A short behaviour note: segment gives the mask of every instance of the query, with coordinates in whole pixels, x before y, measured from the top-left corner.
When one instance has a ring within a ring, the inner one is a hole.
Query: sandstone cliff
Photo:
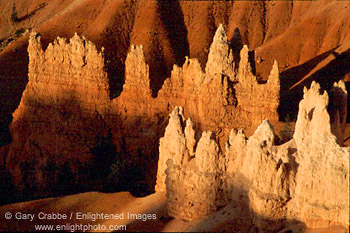
[[[255,50],[256,70],[259,77],[266,81],[275,59],[279,61],[279,70],[284,73],[281,81],[284,88],[282,98],[282,119],[286,114],[297,113],[297,105],[302,96],[302,87],[299,95],[294,95],[294,90],[290,92],[285,91],[308,74],[320,70],[320,64],[328,69],[309,78],[314,79],[326,74],[323,83],[334,83],[334,75],[339,79],[347,73],[349,57],[348,48],[349,34],[347,29],[350,22],[348,15],[349,2],[332,0],[319,1],[290,1],[286,2],[262,1],[256,2],[252,1],[242,2],[224,1],[220,2],[172,1],[168,3],[161,1],[150,2],[146,0],[125,1],[85,0],[34,0],[30,2],[23,0],[9,0],[2,5],[0,17],[0,45],[14,39],[0,54],[0,69],[3,91],[0,103],[0,121],[4,116],[8,119],[1,121],[6,127],[9,123],[9,115],[17,108],[27,80],[28,54],[27,56],[28,34],[21,36],[24,30],[35,28],[43,37],[44,48],[58,36],[69,38],[76,32],[94,42],[98,48],[105,46],[106,69],[111,80],[111,96],[119,95],[123,84],[125,59],[131,44],[143,45],[145,59],[150,68],[152,81],[159,81],[152,75],[162,73],[157,87],[158,91],[171,71],[174,63],[181,67],[186,56],[198,59],[203,68],[207,62],[209,50],[216,29],[223,23],[227,32],[227,37],[231,42],[240,41]],[[235,56],[241,49],[241,45],[234,48],[235,67],[238,67],[239,61]],[[333,57],[333,62],[329,64],[328,57]],[[340,17],[334,18],[334,14]]]
[[[43,50],[40,35],[34,33],[30,35],[28,48],[29,60],[29,80],[18,108],[14,113],[11,128],[13,140],[6,158],[9,169],[17,186],[25,186],[29,181],[38,185],[57,181],[55,177],[63,170],[69,170],[75,182],[86,179],[82,172],[95,164],[94,159],[101,160],[104,165],[100,164],[103,168],[108,168],[114,160],[126,161],[126,174],[135,168],[127,166],[140,167],[147,163],[146,169],[139,169],[140,176],[135,178],[138,183],[150,176],[154,179],[147,184],[151,190],[155,182],[158,153],[158,142],[165,129],[168,113],[173,107],[182,105],[195,124],[188,120],[183,135],[190,138],[184,141],[184,147],[172,153],[187,153],[185,161],[194,155],[195,139],[194,127],[212,130],[220,148],[224,149],[224,141],[228,137],[230,128],[243,126],[248,131],[254,127],[263,119],[269,117],[273,122],[278,120],[277,108],[279,100],[278,64],[274,65],[269,81],[265,84],[259,84],[256,77],[250,72],[251,68],[247,58],[249,49],[245,46],[242,50],[239,68],[235,67],[234,60],[240,60],[234,57],[233,49],[227,38],[224,28],[220,25],[215,34],[209,53],[205,71],[203,71],[198,60],[187,58],[182,67],[174,66],[171,76],[167,78],[156,98],[152,96],[152,74],[146,61],[142,46],[131,46],[125,62],[125,82],[120,97],[110,99],[110,86],[105,67],[103,48],[100,53],[91,42],[75,34],[69,41],[59,38]],[[50,176],[46,170],[54,170]],[[161,166],[165,167],[165,159]]]
[[[161,140],[160,153],[157,184],[162,185],[165,179],[166,188],[157,191],[167,191],[167,209],[170,216],[187,220],[202,218],[209,215],[222,205],[239,205],[250,209],[252,226],[263,232],[276,231],[288,226],[290,220],[303,222],[309,227],[325,227],[338,224],[348,227],[349,205],[349,165],[350,149],[337,145],[337,138],[332,134],[330,117],[327,111],[328,101],[328,93],[320,94],[320,85],[314,82],[309,89],[304,88],[304,99],[300,102],[299,111],[294,137],[291,141],[279,146],[274,146],[274,134],[272,125],[265,119],[248,140],[243,131],[232,129],[224,151],[219,151],[216,140],[212,137],[213,133],[207,131],[203,132],[195,150],[193,157],[187,163],[186,143],[187,137],[184,133],[184,113],[179,114],[179,108],[175,108],[171,115],[165,135]],[[174,153],[172,148],[185,148]],[[171,140],[180,136],[181,140]],[[186,158],[186,163],[181,162]],[[340,107],[343,99],[340,99]],[[172,125],[178,125],[175,129]],[[194,140],[189,136],[190,141]],[[164,165],[167,164],[166,171]],[[343,84],[339,83],[336,87]]]
[[[184,107],[190,117],[204,129],[208,129],[216,132],[219,138],[227,137],[230,128],[242,126],[248,130],[257,126],[267,115],[273,123],[278,120],[277,108],[279,104],[279,93],[280,89],[278,67],[277,62],[273,67],[271,74],[266,84],[259,84],[256,77],[251,71],[251,65],[248,61],[248,49],[245,45],[241,51],[239,69],[234,65],[233,49],[228,40],[223,25],[218,27],[209,50],[208,59],[204,73],[199,63],[196,59],[187,59],[181,68],[174,65],[171,77],[166,80],[162,88],[159,92],[160,99],[166,99],[173,107],[180,105]]]
[[[78,176],[79,170],[85,166],[80,163],[86,163],[91,159],[94,147],[98,146],[98,140],[109,137],[109,130],[101,116],[106,114],[109,98],[107,74],[103,70],[104,65],[103,54],[99,53],[92,43],[76,35],[67,43],[65,39],[58,38],[53,44],[49,44],[45,51],[41,47],[39,35],[32,33],[29,40],[28,52],[30,57],[28,77],[29,81],[23,94],[19,107],[13,114],[13,120],[11,124],[12,143],[7,156],[7,163],[14,179],[15,184],[23,188],[30,182],[34,185],[41,186],[43,190],[57,178],[55,167],[60,167],[67,162],[74,176]]]

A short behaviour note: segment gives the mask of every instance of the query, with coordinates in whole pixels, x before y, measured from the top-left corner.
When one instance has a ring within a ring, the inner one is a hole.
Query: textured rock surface
[[[149,68],[146,63],[144,54],[142,46],[136,46],[132,45],[128,54],[127,58],[125,62],[126,69],[125,78],[125,83],[123,87],[123,90],[130,93],[134,93],[137,95],[146,96],[150,96],[152,95],[151,91],[148,87],[150,86],[149,73]]]
[[[221,74],[222,75],[233,78],[235,74],[234,68],[234,60],[232,52],[226,33],[222,24],[220,24],[214,36],[212,44],[211,44],[205,70],[206,74],[210,77],[216,77],[221,78]]]
[[[304,89],[304,98],[300,103],[299,108],[298,119],[295,130],[294,139],[298,149],[297,154],[298,172],[296,176],[296,186],[292,205],[293,205],[295,213],[298,218],[307,219],[312,226],[312,220],[322,219],[326,225],[329,221],[338,222],[344,225],[349,225],[349,162],[350,152],[349,147],[340,147],[337,143],[337,139],[331,132],[330,117],[327,111],[328,99],[327,91],[320,95],[320,87],[317,83],[313,82],[309,90]]]
[[[103,54],[99,53],[92,43],[76,35],[67,43],[65,39],[58,38],[54,43],[49,45],[44,52],[41,46],[39,35],[32,33],[29,40],[28,52],[30,57],[28,83],[22,97],[20,106],[13,114],[13,120],[11,124],[12,143],[7,156],[7,163],[12,174],[16,185],[25,186],[30,182],[36,185],[42,186],[42,190],[57,178],[53,173],[51,178],[49,172],[55,173],[55,167],[59,167],[69,160],[69,166],[73,173],[77,174],[82,165],[81,162],[87,163],[92,155],[91,149],[97,145],[97,137],[103,138],[108,136],[109,130],[100,116],[106,114],[109,97],[107,74],[103,71],[104,63]]]
[[[162,143],[162,152],[160,158],[165,157],[169,160],[166,172],[166,188],[168,200],[167,205],[169,214],[174,217],[189,220],[200,218],[209,215],[212,211],[202,211],[203,203],[211,210],[223,205],[232,205],[250,209],[250,216],[244,216],[251,219],[252,229],[257,228],[263,232],[277,231],[285,227],[288,221],[301,222],[312,228],[336,225],[349,226],[348,218],[349,214],[349,167],[350,149],[338,145],[336,136],[332,134],[330,117],[327,111],[328,101],[328,93],[320,94],[320,85],[314,82],[309,89],[305,88],[304,93],[304,98],[300,103],[299,112],[293,139],[283,145],[275,146],[273,129],[270,123],[266,120],[261,123],[252,136],[247,139],[243,131],[232,129],[223,153],[217,150],[217,144],[207,131],[203,133],[195,152],[195,157],[187,164],[183,165],[173,162],[172,155],[166,151],[166,145]],[[171,141],[170,137],[179,132],[174,130],[172,134],[168,132],[161,140]],[[344,98],[340,98],[340,103],[336,102],[332,105],[339,106],[342,111]],[[200,175],[209,171],[208,175],[199,179]],[[334,95],[344,97],[344,91]],[[208,182],[212,185],[204,188]],[[214,192],[216,201],[212,201]],[[339,82],[335,87],[342,86]],[[186,139],[182,131],[182,138]],[[196,190],[201,190],[199,195]]]
[[[251,120],[256,124],[253,125],[256,125],[262,121],[266,115],[269,116],[270,121],[277,121],[278,119],[277,109],[279,105],[280,85],[279,77],[278,64],[276,59],[274,63],[266,84],[263,85],[258,83],[257,79],[252,73],[251,66],[248,59],[248,48],[245,44],[242,49],[240,54],[241,58],[238,72],[237,76],[236,95],[240,110],[242,115],[253,117]]]
[[[267,120],[264,120],[251,137],[247,141],[243,132],[232,130],[229,140],[226,146],[227,168],[226,172],[227,198],[230,202],[234,202],[242,203],[251,210],[252,223],[262,231],[275,231],[281,228],[287,216],[286,204],[290,198],[290,190],[293,186],[293,178],[294,174],[293,165],[288,159],[288,154],[282,152],[287,152],[284,147],[278,147],[274,146],[274,133],[272,127]]]
[[[217,207],[217,200],[218,196],[217,191],[218,187],[217,183],[218,163],[219,147],[215,140],[213,133],[209,131],[203,132],[196,149],[193,157],[189,158],[189,150],[193,151],[193,147],[189,148],[185,145],[193,145],[195,141],[192,133],[185,133],[194,131],[188,118],[186,126],[184,130],[185,121],[182,108],[175,108],[170,115],[169,123],[166,129],[164,137],[160,139],[160,151],[156,191],[167,191],[167,209],[170,216],[186,220],[195,220],[209,215],[216,211]]]
[[[163,156],[159,156],[157,178],[157,183],[154,191],[166,191],[165,180],[165,171],[167,166],[166,164],[168,159],[172,159],[172,162],[174,165],[181,166],[189,160],[189,156],[187,147],[186,143],[185,134],[183,127],[185,122],[184,121],[183,109],[177,107],[170,113],[169,123],[165,130],[165,135],[160,140],[159,154]]]
[[[244,70],[251,70],[251,65],[248,61],[248,50],[247,45],[243,47],[241,54],[240,68],[237,70],[234,63],[233,50],[229,43],[223,26],[218,27],[209,50],[208,60],[206,65],[205,72],[203,72],[199,63],[196,59],[187,59],[181,68],[175,65],[170,78],[166,80],[158,95],[161,100],[167,99],[170,102],[172,107],[179,105],[183,106],[187,113],[193,121],[201,125],[202,128],[214,131],[219,138],[228,138],[229,129],[233,128],[244,127],[248,129],[255,128],[267,115],[272,122],[278,121],[277,109],[279,102],[279,76],[277,62],[273,67],[267,84],[259,84],[256,77],[252,73]]]
[[[231,128],[241,126],[249,130],[269,115],[272,121],[277,119],[277,111],[278,95],[272,95],[269,101],[273,104],[256,104],[253,109],[239,96],[250,95],[260,99],[263,103],[267,93],[279,93],[278,74],[275,64],[273,71],[273,79],[266,84],[258,84],[254,75],[250,74],[249,78],[245,79],[245,73],[235,70],[233,54],[223,26],[219,26],[211,46],[205,73],[197,59],[187,59],[182,67],[174,66],[171,77],[167,78],[156,98],[152,96],[151,83],[152,77],[147,64],[142,46],[131,46],[125,62],[125,82],[122,93],[116,98],[110,99],[110,87],[106,72],[103,51],[99,52],[91,42],[76,35],[68,42],[64,39],[59,38],[45,49],[41,45],[39,36],[34,33],[30,36],[28,49],[29,57],[29,81],[19,106],[13,115],[14,119],[11,125],[11,132],[14,142],[9,146],[8,163],[16,184],[28,182],[23,173],[24,166],[29,166],[34,177],[39,173],[41,178],[33,178],[33,183],[43,184],[48,180],[55,180],[45,176],[45,170],[53,164],[63,165],[64,162],[69,160],[69,166],[76,178],[83,176],[84,166],[97,156],[119,158],[132,161],[139,165],[148,164],[144,169],[140,169],[140,179],[153,178],[148,184],[152,188],[155,182],[159,142],[166,126],[168,112],[176,106],[183,106],[197,127],[210,130],[214,133],[220,148],[224,149],[224,141],[228,136]],[[196,145],[194,125],[190,119],[181,125],[182,138],[187,138],[177,153],[187,153],[185,161],[196,153],[194,149]],[[242,58],[241,62],[248,70],[251,65]],[[243,56],[247,55],[247,47],[244,47]],[[157,190],[164,190],[164,187],[157,186]],[[161,161],[164,170],[166,161]]]

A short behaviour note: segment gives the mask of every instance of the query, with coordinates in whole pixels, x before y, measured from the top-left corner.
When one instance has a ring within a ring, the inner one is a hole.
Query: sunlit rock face
[[[23,94],[19,107],[13,114],[13,120],[11,124],[12,143],[7,158],[7,164],[16,185],[23,189],[30,183],[44,191],[51,182],[58,182],[56,174],[66,161],[73,176],[77,175],[79,169],[83,169],[84,165],[80,162],[87,162],[93,154],[92,150],[96,147],[100,139],[109,137],[109,129],[101,117],[108,111],[109,89],[107,75],[103,70],[104,64],[103,54],[97,50],[92,43],[76,35],[68,42],[64,39],[59,38],[47,47],[45,52],[41,46],[40,37],[37,33],[32,33],[29,40],[28,52],[30,61],[28,77],[29,81]]]
[[[278,120],[277,108],[279,101],[279,82],[277,62],[273,67],[270,78],[266,84],[259,84],[256,77],[250,72],[251,68],[247,58],[249,50],[246,46],[242,48],[240,67],[235,66],[232,47],[227,38],[224,28],[220,24],[213,39],[204,72],[198,60],[187,58],[182,67],[174,66],[171,76],[166,79],[156,98],[152,96],[150,71],[145,58],[142,45],[131,46],[125,62],[125,82],[120,96],[111,99],[108,75],[105,71],[105,62],[103,50],[98,51],[92,43],[84,38],[76,35],[68,41],[59,37],[45,49],[41,45],[39,34],[32,33],[29,40],[29,81],[23,94],[20,105],[13,115],[11,130],[13,141],[9,147],[6,159],[8,168],[12,175],[15,184],[25,189],[26,183],[30,182],[45,188],[45,183],[58,182],[56,178],[62,169],[70,170],[73,182],[88,184],[86,175],[95,176],[90,172],[86,172],[87,166],[93,169],[95,159],[105,164],[101,167],[108,168],[113,159],[121,159],[132,162],[138,166],[146,165],[145,169],[140,169],[140,177],[134,177],[141,182],[146,179],[150,188],[154,187],[156,180],[159,140],[163,136],[168,119],[168,113],[176,106],[182,106],[191,119],[182,124],[177,130],[183,134],[176,143],[182,143],[178,150],[172,149],[168,153],[187,154],[182,163],[194,156],[197,144],[194,128],[210,130],[217,141],[218,146],[222,151],[225,147],[224,143],[232,128],[244,127],[248,130],[256,126],[269,115],[272,122]],[[164,178],[158,183],[156,190],[165,190]],[[166,168],[166,160],[162,160],[160,167]],[[251,104],[247,102],[244,98],[250,98]],[[23,170],[31,170],[28,174]],[[46,171],[52,171],[50,176]],[[165,142],[160,145],[169,144]]]
[[[298,218],[307,219],[312,226],[314,220],[320,219],[325,220],[323,224],[327,224],[328,221],[338,222],[344,225],[349,225],[349,162],[350,152],[349,147],[339,147],[336,136],[332,134],[330,119],[327,109],[329,98],[327,92],[321,94],[319,84],[313,82],[309,90],[304,87],[304,97],[299,106],[298,119],[296,125],[294,137],[298,151],[297,154],[298,172],[296,176],[296,185],[294,194],[293,207],[295,214]]]
[[[216,211],[217,186],[216,175],[218,172],[218,163],[219,147],[212,132],[208,131],[204,132],[196,147],[194,154],[194,147],[196,143],[194,129],[190,118],[185,121],[182,107],[177,107],[171,112],[168,126],[166,128],[164,137],[160,139],[160,153],[158,167],[156,191],[167,191],[167,209],[170,216],[187,220],[194,220],[208,215]]]
[[[251,219],[251,224],[263,232],[275,231],[283,228],[289,220],[300,221],[311,227],[325,227],[338,224],[348,227],[349,205],[349,164],[350,150],[337,144],[337,137],[332,134],[330,117],[327,111],[328,101],[328,93],[320,94],[320,86],[313,81],[310,88],[304,90],[304,98],[300,103],[294,138],[283,145],[275,146],[273,128],[267,119],[262,122],[251,137],[247,138],[243,131],[232,129],[224,151],[219,151],[216,140],[212,132],[205,131],[198,142],[193,156],[187,162],[188,154],[185,149],[172,154],[165,143],[180,137],[182,141],[176,140],[179,148],[184,148],[187,137],[184,133],[184,113],[178,114],[180,108],[176,108],[172,113],[166,133],[161,140],[160,155],[160,161],[166,159],[167,168],[159,167],[158,176],[166,179],[167,205],[169,215],[186,220],[198,219],[211,214],[219,207],[225,205],[240,205],[251,210],[251,216],[244,216]],[[177,122],[178,128],[169,127]],[[186,158],[185,163],[179,162]],[[338,106],[343,106],[341,101]]]
[[[251,65],[248,61],[248,47],[244,46],[240,55],[240,63],[238,67],[234,62],[233,49],[227,38],[224,28],[220,25],[215,34],[209,50],[208,59],[204,73],[197,59],[187,59],[182,67],[174,66],[171,77],[165,81],[163,86],[158,95],[161,100],[167,100],[172,103],[172,107],[178,106],[182,106],[194,122],[201,125],[201,129],[208,129],[217,133],[221,131],[216,137],[227,137],[231,128],[244,126],[250,129],[257,126],[262,120],[269,116],[271,121],[278,121],[277,108],[279,104],[279,94],[280,90],[278,66],[276,61],[273,67],[270,76],[266,84],[259,84],[256,77],[251,71]]]

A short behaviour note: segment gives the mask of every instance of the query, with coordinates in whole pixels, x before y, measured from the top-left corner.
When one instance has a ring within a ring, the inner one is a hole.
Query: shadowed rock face
[[[242,126],[248,130],[256,126],[263,118],[270,117],[271,121],[278,121],[277,109],[279,101],[279,88],[277,63],[274,65],[269,81],[265,84],[259,84],[252,73],[248,59],[248,48],[243,46],[239,70],[235,69],[232,51],[223,26],[219,26],[210,49],[205,73],[196,59],[187,59],[182,67],[174,66],[171,76],[167,78],[156,99],[152,96],[150,74],[142,46],[131,46],[125,62],[125,84],[119,97],[110,100],[108,79],[105,71],[103,49],[100,53],[91,42],[76,35],[68,42],[64,39],[59,38],[44,50],[40,41],[41,37],[34,33],[30,36],[28,49],[29,57],[29,80],[18,108],[14,113],[11,125],[11,132],[13,139],[6,157],[7,166],[17,186],[25,185],[27,176],[38,185],[56,181],[45,176],[45,172],[53,164],[63,165],[66,161],[77,182],[86,178],[82,171],[94,166],[91,161],[100,160],[105,161],[106,168],[114,161],[132,161],[137,164],[147,164],[137,182],[147,179],[150,188],[155,184],[156,170],[160,135],[163,135],[167,120],[167,115],[174,106],[182,105],[195,124],[189,121],[184,134],[191,135],[191,141],[184,141],[188,157],[194,154],[195,138],[194,128],[206,128],[216,132],[210,137],[222,142],[218,146],[223,149],[223,139],[228,137],[229,128]],[[28,175],[24,174],[21,163],[26,163],[27,159],[31,161],[30,165],[32,172]],[[251,106],[245,98],[252,100]],[[104,156],[113,158],[104,160]]]
[[[190,141],[192,146],[193,137],[185,134],[188,124],[184,130],[185,117],[182,108],[175,108],[170,115],[169,123],[164,137],[160,139],[160,148],[157,185],[159,191],[167,191],[167,207],[169,215],[186,220],[193,220],[208,216],[224,205],[242,205],[251,210],[251,216],[244,216],[251,219],[253,226],[258,227],[260,231],[266,232],[279,230],[286,226],[288,220],[297,220],[305,223],[309,227],[326,227],[339,224],[349,228],[349,165],[350,151],[348,147],[341,147],[337,142],[337,137],[332,134],[330,117],[327,111],[328,101],[328,93],[320,94],[320,87],[318,83],[312,82],[310,89],[304,88],[304,97],[299,106],[299,112],[294,137],[291,141],[279,146],[274,146],[274,133],[271,125],[266,119],[261,123],[252,136],[247,139],[243,131],[232,129],[224,151],[219,151],[217,142],[209,130],[202,133],[192,157],[188,160],[188,150],[186,142]],[[333,104],[342,106],[347,93],[340,91],[334,94],[334,100],[339,99],[339,103]],[[339,127],[338,133],[342,130],[339,120],[346,116],[343,110],[337,113],[338,120],[333,128]],[[335,87],[344,86],[340,81]],[[183,148],[175,153],[174,149]],[[166,161],[167,167],[163,167]],[[171,140],[178,138],[182,140]]]

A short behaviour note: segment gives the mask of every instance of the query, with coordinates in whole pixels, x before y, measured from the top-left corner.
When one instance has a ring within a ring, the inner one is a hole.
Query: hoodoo
[[[192,141],[192,137],[185,134],[186,129],[180,127],[186,123],[182,107],[176,107],[171,114],[165,135],[160,140],[159,160],[157,186],[162,187],[165,179],[165,187],[157,190],[167,192],[167,209],[170,216],[189,221],[208,216],[224,205],[239,205],[243,208],[250,208],[252,224],[260,230],[268,232],[273,231],[287,227],[287,219],[294,219],[305,223],[310,227],[326,227],[339,224],[349,228],[349,168],[350,148],[338,145],[336,136],[332,134],[330,117],[327,111],[328,102],[329,98],[327,92],[320,94],[320,87],[318,83],[312,82],[310,89],[304,88],[304,97],[299,106],[299,112],[293,139],[283,145],[275,146],[273,128],[267,119],[262,122],[251,137],[247,139],[243,131],[232,129],[224,151],[219,151],[217,142],[213,136],[213,132],[207,131],[202,132],[193,155],[188,162],[188,149],[186,145],[187,140]],[[347,92],[339,92],[333,94],[343,97]],[[342,82],[334,86],[342,86]]]

